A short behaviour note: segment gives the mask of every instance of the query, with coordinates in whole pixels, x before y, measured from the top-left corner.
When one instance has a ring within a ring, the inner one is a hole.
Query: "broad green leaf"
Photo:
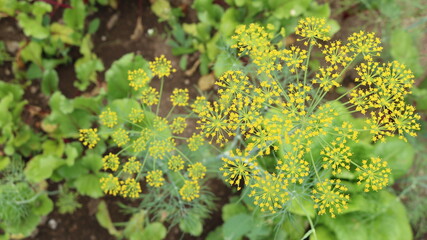
[[[82,158],[81,161],[82,165],[86,167],[90,170],[96,173],[97,172],[102,168],[103,164],[102,158],[100,155],[96,154],[88,154]]]
[[[310,236],[310,240],[337,240],[333,231],[332,231],[328,228],[322,225],[315,227],[315,234],[311,234]]]
[[[39,66],[43,65],[42,64],[42,49],[40,44],[34,41],[31,41],[21,52],[21,57],[22,57],[24,61],[29,61],[33,62]]]
[[[231,36],[234,32],[236,28],[239,23],[237,19],[236,13],[237,14],[238,14],[235,8],[228,8],[222,16],[221,21],[219,28],[219,33],[220,31],[221,35],[226,37]]]
[[[406,215],[406,211],[404,207],[397,197],[386,191],[375,193],[375,198],[372,198],[370,204],[375,203],[378,207],[376,210],[367,214],[363,215],[358,212],[338,215],[335,219],[328,216],[322,216],[317,224],[323,224],[335,234],[336,239],[345,240],[365,240],[376,239],[399,240],[403,239],[412,240],[412,234],[409,222]]]
[[[313,1],[305,15],[306,16],[321,18],[329,18],[330,14],[330,9],[329,4],[320,4],[320,5]]]
[[[96,218],[99,224],[103,227],[108,230],[109,234],[114,236],[118,237],[122,234],[115,228],[108,211],[107,205],[103,199],[98,205],[96,216]]]
[[[54,41],[58,39],[62,41],[64,43],[72,45],[77,45],[79,44],[73,36],[74,32],[73,28],[69,27],[70,26],[65,25],[55,22],[50,25],[50,29],[52,40],[54,40]]]
[[[64,23],[72,29],[83,30],[85,18],[86,18],[86,10],[85,6],[84,1],[80,0],[71,0],[71,4],[72,8],[69,8],[64,11],[63,18]]]
[[[2,156],[1,158],[0,156],[0,171],[6,168],[10,163],[10,158],[6,156]]]
[[[67,99],[63,94],[59,92],[55,92],[51,97],[49,101],[49,106],[51,107],[52,111],[56,111],[64,114],[68,114],[72,113],[74,109],[73,106],[72,100]]]
[[[70,166],[72,166],[74,164],[75,160],[78,156],[79,155],[78,151],[75,147],[70,144],[67,144],[65,147],[66,160],[65,160],[67,165]]]
[[[95,54],[91,54],[83,57],[79,59],[75,62],[75,69],[77,77],[79,81],[74,82],[74,86],[76,86],[79,90],[84,91],[89,86],[91,81],[93,82],[96,81],[97,77],[96,73],[99,71],[103,71],[104,70],[104,66],[102,62]]]
[[[64,150],[64,143],[62,140],[62,139],[58,141],[50,140],[51,139],[47,140],[42,144],[43,152],[44,155],[53,155],[59,157],[59,158],[62,157]]]
[[[70,179],[74,179],[78,178],[83,175],[85,175],[89,173],[88,169],[82,165],[78,160],[74,165],[70,166],[66,165],[62,166],[56,170],[57,175],[68,180]]]
[[[133,214],[130,220],[128,221],[124,230],[123,233],[125,237],[130,238],[136,233],[138,233],[142,232],[144,228],[144,224],[146,215],[146,211],[145,210],[141,210],[140,212]]]
[[[43,77],[43,72],[41,68],[36,63],[32,61],[25,74],[27,79],[31,80],[35,79],[39,79]]]
[[[12,225],[8,225],[7,232],[8,233],[13,234],[20,235],[25,237],[31,235],[31,233],[35,230],[37,226],[40,222],[41,221],[41,217],[33,213],[29,213],[22,221],[17,224]]]
[[[414,88],[413,90],[412,88],[413,95],[416,102],[417,111],[418,110],[427,110],[427,89],[419,88]],[[426,80],[425,82],[427,82]]]
[[[224,205],[222,209],[222,217],[223,221],[226,221],[232,217],[232,216],[237,215],[243,213],[247,213],[247,209],[246,208],[243,204],[239,203],[230,203],[225,205]]]
[[[146,71],[148,76],[151,78],[151,72],[148,66],[148,62],[140,56],[130,53],[123,56],[118,60],[116,60],[106,72],[105,77],[108,85],[107,94],[108,99],[110,100],[128,97],[132,90],[133,89],[129,86],[128,77],[128,70],[134,70],[140,68]]]
[[[89,24],[88,30],[88,34],[94,34],[98,29],[100,25],[100,19],[98,18],[96,18],[92,20]]]
[[[245,235],[245,234],[249,233],[254,226],[254,223],[251,215],[244,213],[233,216],[224,223],[223,227],[223,231],[224,239],[234,240],[235,239],[239,239]]]
[[[153,4],[151,5],[151,9],[155,14],[155,15],[159,17],[160,20],[169,20],[173,15],[171,12],[171,6],[168,0],[155,0]]]
[[[183,232],[188,233],[194,236],[199,236],[202,234],[203,230],[202,221],[199,216],[192,214],[190,215],[188,215],[181,219],[180,224],[179,222],[179,227]]]
[[[73,99],[73,104],[75,109],[79,109],[98,115],[102,109],[101,102],[103,99],[103,95],[99,95],[98,97],[82,97],[84,96],[77,97]]]
[[[43,77],[41,83],[41,89],[44,94],[48,96],[50,95],[58,89],[59,78],[57,73],[56,70],[52,69],[46,69],[44,73],[43,72]]]
[[[288,211],[292,213],[297,214],[301,216],[309,216],[313,219],[315,215],[314,202],[309,198],[304,198],[302,194],[298,194],[297,193],[298,197],[294,198],[289,201]],[[302,189],[299,191],[303,191]]]
[[[79,177],[78,178],[74,183],[75,186],[77,190],[80,194],[89,196],[93,198],[97,198],[102,196],[103,194],[101,190],[99,179],[99,177],[92,174],[86,174],[88,175],[83,175]]]
[[[393,30],[390,37],[390,52],[392,57],[398,61],[403,63],[413,71],[416,76],[420,76],[423,72],[422,66],[420,64],[420,57],[418,48],[414,41],[412,35],[408,31],[401,28],[396,28],[398,29]]]
[[[36,214],[40,216],[43,216],[49,214],[53,209],[53,201],[49,198],[47,194],[43,194],[39,196],[33,204],[33,209],[32,211]]]
[[[209,233],[206,238],[206,240],[224,240],[224,237],[222,231],[223,233],[222,226],[218,226],[220,227],[214,228],[216,229],[210,232]]]
[[[415,155],[415,150],[413,146],[409,143],[404,141],[397,138],[388,138],[385,142],[381,142],[376,144],[372,156],[378,156],[382,159],[388,162],[388,164],[392,171],[392,175],[394,179],[398,179],[406,174],[412,165]]]
[[[222,74],[230,69],[233,69],[238,67],[241,66],[241,62],[233,57],[233,56],[225,51],[222,51],[218,56],[213,68],[214,70],[215,77],[220,77]]]
[[[340,25],[336,20],[332,19],[328,19],[326,23],[327,25],[331,26],[331,28],[329,32],[329,36],[332,36],[340,30]]]
[[[17,12],[16,10],[17,6],[17,1],[15,0],[0,0],[0,12],[1,12],[13,17]]]
[[[24,173],[28,181],[36,183],[48,178],[52,175],[53,171],[60,166],[65,163],[62,159],[53,155],[38,155],[34,157],[27,163],[26,169],[25,167]]]
[[[291,1],[287,1],[279,6],[278,8],[274,9],[273,16],[279,19],[284,19],[292,17],[298,16],[304,13],[309,6],[311,1],[312,0],[289,0]]]
[[[289,214],[289,219],[287,219],[283,222],[282,231],[283,236],[282,239],[297,240],[304,239],[301,237],[303,237],[309,225],[309,223],[306,216],[290,215]]]
[[[48,37],[50,33],[48,28],[43,26],[41,20],[40,21],[31,17],[25,13],[22,13],[18,14],[17,19],[19,24],[22,28],[26,36],[33,37],[39,39],[44,39]]]
[[[192,7],[199,12],[203,11],[211,7],[212,7],[212,1],[214,0],[195,0],[193,3]]]
[[[155,222],[153,223],[152,223],[147,226],[146,227],[142,233],[142,237],[144,237],[140,239],[160,240],[164,239],[165,238],[167,233],[167,229],[159,222]]]

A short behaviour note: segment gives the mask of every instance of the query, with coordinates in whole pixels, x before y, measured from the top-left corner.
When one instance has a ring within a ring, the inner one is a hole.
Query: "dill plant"
[[[209,145],[204,143],[204,138],[195,132],[190,138],[183,135],[184,131],[187,127],[187,120],[196,117],[192,109],[199,103],[190,102],[188,89],[174,89],[169,98],[172,106],[167,114],[161,115],[163,89],[165,82],[175,81],[169,78],[175,71],[170,62],[163,55],[148,63],[148,67],[128,71],[128,84],[133,90],[129,98],[116,100],[108,104],[98,117],[98,121],[94,128],[80,129],[80,141],[91,150],[106,141],[106,151],[102,159],[105,175],[100,179],[101,187],[105,194],[138,200],[140,204],[139,208],[123,206],[128,212],[136,213],[143,209],[148,211],[149,215],[160,221],[168,220],[173,224],[181,223],[183,219],[202,219],[207,217],[213,206],[213,196],[204,184],[207,179],[206,175],[207,169],[206,165],[207,159],[198,152],[210,151]],[[158,78],[161,83],[159,89],[149,86],[152,77]],[[177,108],[183,113],[178,115],[173,112]]]
[[[348,188],[359,185],[363,192],[380,191],[390,184],[391,172],[387,161],[376,156],[360,160],[354,158],[350,145],[359,141],[362,135],[368,136],[371,142],[386,141],[388,137],[396,136],[404,142],[407,136],[415,136],[420,127],[417,121],[421,118],[415,112],[415,108],[404,101],[405,96],[411,92],[414,76],[409,68],[398,62],[381,63],[378,58],[382,50],[381,43],[374,33],[356,32],[349,36],[346,41],[331,41],[325,19],[310,17],[299,20],[296,30],[298,44],[285,48],[279,43],[272,43],[276,32],[272,25],[262,26],[256,23],[238,26],[231,40],[231,48],[236,50],[237,56],[250,59],[247,65],[227,71],[216,81],[219,96],[198,110],[200,129],[205,137],[213,144],[230,145],[222,158],[223,164],[220,170],[228,183],[237,186],[237,190],[243,189],[260,211],[270,216],[283,216],[296,206],[305,212],[313,232],[314,226],[304,202],[311,200],[318,215],[328,215],[333,218],[346,211],[353,197]],[[358,76],[354,80],[357,84],[333,100],[326,101],[327,93],[340,86],[344,77],[349,71],[355,71]],[[314,51],[321,52],[324,64],[316,69],[309,69],[310,58]],[[364,117],[356,122],[346,120],[340,116],[351,113],[358,113]],[[262,164],[266,158],[274,159],[272,167]]]

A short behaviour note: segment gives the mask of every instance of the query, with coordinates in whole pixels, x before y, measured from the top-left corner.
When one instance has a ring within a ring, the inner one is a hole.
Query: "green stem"
[[[161,100],[162,100],[163,87],[164,83],[164,79],[162,76],[161,80],[160,91],[159,101],[157,105],[156,114],[157,117],[158,115],[159,109]]]
[[[315,171],[315,173],[319,181],[320,182],[321,182],[320,175],[319,177],[318,171],[315,164],[314,159],[312,155],[312,152],[310,151],[309,150],[311,159],[313,166],[313,167]]]
[[[311,54],[311,53],[313,46],[313,45],[310,41],[310,44],[308,52],[306,64],[305,69],[304,78],[303,83],[304,81],[304,86],[306,85],[307,79],[308,67]]]
[[[297,202],[303,211],[309,222],[311,230],[312,230],[314,238],[314,240],[318,240],[317,236],[313,222],[310,217],[307,211],[303,205],[302,205],[298,199],[296,199]]]

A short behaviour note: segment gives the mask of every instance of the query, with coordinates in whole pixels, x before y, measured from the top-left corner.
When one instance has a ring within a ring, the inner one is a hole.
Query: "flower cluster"
[[[387,162],[377,157],[372,157],[369,164],[367,160],[362,160],[362,165],[355,170],[361,173],[358,178],[358,185],[363,183],[365,192],[369,192],[371,188],[371,190],[377,191],[382,189],[388,185],[389,179],[391,173],[391,169],[387,167]]]
[[[417,121],[419,117],[415,112],[415,108],[405,103],[404,98],[410,91],[414,78],[412,72],[399,62],[383,63],[376,62],[373,57],[378,56],[382,49],[378,38],[372,33],[359,32],[351,35],[346,42],[336,41],[330,43],[329,29],[325,19],[310,17],[299,21],[296,33],[307,47],[290,46],[284,50],[271,41],[275,35],[273,26],[263,27],[257,24],[237,27],[231,48],[237,49],[238,57],[249,57],[249,64],[245,67],[225,72],[216,82],[218,97],[209,101],[203,97],[198,98],[192,107],[199,118],[198,123],[202,135],[210,140],[211,144],[226,145],[231,139],[233,148],[222,156],[223,165],[220,169],[226,181],[231,185],[236,185],[238,190],[246,187],[254,202],[263,212],[276,213],[287,210],[290,198],[294,199],[295,189],[310,189],[309,193],[319,214],[329,214],[332,218],[345,210],[351,198],[346,184],[351,184],[348,175],[358,179],[358,183],[364,186],[366,191],[372,190],[377,191],[387,186],[391,172],[385,160],[374,158],[369,161],[363,161],[361,166],[355,161],[350,146],[358,141],[362,131],[364,136],[369,135],[373,141],[384,140],[386,136],[398,136],[404,140],[407,135],[414,136],[419,127]],[[339,86],[345,74],[353,69],[359,75],[355,80],[357,85],[336,100],[327,102],[324,98],[328,92]],[[317,46],[324,57],[324,65],[316,69],[308,69],[311,51]],[[356,127],[352,124],[350,115],[351,111],[357,111],[368,116],[365,120],[363,126]],[[274,159],[274,168],[262,166],[258,162]],[[347,95],[351,99],[343,103],[338,101]],[[290,75],[294,76],[290,79],[282,78]],[[291,74],[280,74],[285,71]]]
[[[109,153],[103,156],[103,169],[110,173],[100,179],[101,189],[107,194],[129,198],[138,198],[142,193],[141,182],[145,181],[148,191],[166,191],[174,197],[169,200],[184,204],[194,201],[202,196],[202,185],[206,176],[207,168],[200,162],[200,158],[189,156],[187,152],[196,152],[204,143],[204,139],[201,135],[196,133],[191,137],[183,137],[187,124],[187,119],[194,114],[186,108],[175,109],[175,107],[198,106],[199,112],[205,109],[207,100],[200,97],[195,101],[190,102],[188,89],[174,89],[170,98],[173,106],[165,116],[160,116],[159,112],[164,78],[169,76],[174,70],[171,66],[171,62],[162,55],[149,63],[149,68],[128,71],[128,84],[136,91],[132,91],[134,99],[125,101],[115,101],[106,106],[99,116],[100,129],[80,129],[80,141],[89,148],[94,148],[101,139],[106,141]],[[152,75],[159,77],[161,82],[160,92],[155,88],[149,86]],[[175,114],[173,110],[180,110],[180,115]],[[189,206],[179,206],[178,209],[184,209]],[[190,151],[182,151],[185,147]]]
[[[150,68],[153,74],[154,75],[160,78],[167,77],[169,77],[171,73],[175,72],[176,70],[172,68],[171,61],[167,59],[166,58],[164,55],[159,56],[161,57],[157,57],[154,59],[156,60],[149,63]]]
[[[131,71],[129,69],[128,74],[129,86],[130,86],[136,90],[146,86],[150,80],[150,79],[145,71],[141,68],[139,68],[139,69]]]
[[[95,129],[91,128],[92,129],[80,129],[80,136],[79,141],[81,141],[82,142],[84,146],[86,146],[90,149],[92,149],[97,144],[100,139],[97,132],[98,132],[98,129],[94,128]]]

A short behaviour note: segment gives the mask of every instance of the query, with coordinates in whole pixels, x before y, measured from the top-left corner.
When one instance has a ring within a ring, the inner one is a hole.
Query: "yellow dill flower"
[[[173,69],[171,63],[171,61],[166,59],[164,55],[159,56],[161,57],[156,57],[154,61],[150,61],[149,64],[150,68],[153,73],[153,75],[160,77],[159,78],[171,76],[169,75],[177,70],[175,69]]]
[[[207,99],[203,96],[197,96],[195,101],[191,105],[191,107],[194,113],[199,114],[205,112],[205,110],[207,110],[208,103]]]
[[[255,52],[254,56],[258,54],[257,51],[261,52],[266,49],[267,49],[272,45],[270,40],[274,37],[272,29],[270,28],[265,29],[265,28],[256,23],[252,23],[248,26],[244,25],[240,25],[236,28],[235,33],[232,37],[234,43],[230,48],[235,48],[239,51],[239,55],[241,56],[246,54],[251,55],[252,52]]]
[[[407,69],[405,65],[400,63],[396,61],[389,63],[383,63],[381,67],[379,67],[379,81],[376,82],[376,86],[378,90],[378,94],[380,95],[381,105],[384,106],[384,102],[394,102],[399,101],[403,98],[408,94],[411,93],[410,89],[413,85],[414,81],[414,76],[411,70]]]
[[[102,177],[100,178],[101,188],[105,194],[107,194],[115,196],[120,192],[121,188],[121,186],[118,177],[116,177],[112,174],[109,174],[108,177]]]
[[[199,134],[193,133],[192,138],[191,136],[188,140],[187,138],[188,145],[188,149],[189,147],[190,151],[196,151],[200,148],[199,147],[204,145],[204,140],[203,136]]]
[[[131,174],[135,173],[139,173],[141,169],[141,163],[135,159],[137,158],[135,157],[130,157],[126,163],[125,163],[123,167],[123,171],[128,173]]]
[[[180,171],[180,170],[184,169],[184,162],[183,158],[179,155],[172,155],[168,162],[168,168],[173,171],[176,172]]]
[[[358,184],[364,184],[364,192],[369,192],[371,188],[371,190],[377,191],[382,189],[388,185],[391,172],[391,169],[387,167],[387,162],[382,160],[377,157],[371,157],[371,161],[363,160],[362,162],[362,166],[357,168],[356,171],[360,173],[358,180]]]
[[[278,141],[278,137],[273,131],[269,131],[272,129],[270,124],[270,127],[267,123],[265,128],[264,128],[260,126],[254,127],[251,133],[246,135],[246,137],[249,142],[246,148],[246,151],[250,151],[257,150],[259,153],[259,155],[269,155],[271,150],[270,148],[272,145],[275,149],[278,146],[273,146],[274,142]]]
[[[100,118],[100,122],[101,124],[106,126],[110,128],[113,128],[117,123],[117,118],[118,120],[117,113],[113,111],[108,107],[105,111],[102,112],[99,118]]]
[[[292,45],[290,49],[284,49],[282,54],[281,59],[285,61],[291,73],[296,73],[297,69],[300,68],[305,71],[306,70],[304,65],[303,64],[303,63],[307,57],[307,52],[306,50],[302,50],[298,47],[293,46]]]
[[[145,128],[141,130],[139,137],[135,140],[134,140],[132,144],[132,148],[133,152],[141,152],[145,150],[148,143],[152,136],[153,135],[151,130],[147,128]]]
[[[339,87],[340,85],[337,81],[339,76],[340,75],[331,68],[326,68],[321,67],[320,69],[319,67],[319,73],[316,74],[315,79],[312,80],[313,85],[314,84],[318,83],[320,88],[321,88],[325,91],[329,91],[331,88],[335,87]]]
[[[158,133],[163,131],[167,129],[169,129],[169,124],[166,118],[165,118],[158,116],[157,115],[153,122],[153,126],[154,132],[156,132]]]
[[[243,92],[249,93],[248,90],[250,86],[249,78],[240,71],[226,71],[218,80],[215,84],[222,88],[217,91],[220,96],[220,103],[224,105],[228,105],[234,97],[240,97]]]
[[[254,64],[258,66],[258,74],[262,73],[266,73],[268,77],[272,77],[271,72],[277,70],[281,70],[282,66],[276,63],[281,55],[281,51],[276,50],[275,47],[270,43],[274,36],[274,25],[267,25],[267,29],[261,26],[253,23],[248,26],[244,25],[238,26],[235,31],[235,35],[232,36],[232,41],[235,43],[230,47],[238,49],[239,56],[245,55],[249,55],[252,60]]]
[[[229,113],[228,110],[222,110],[220,105],[215,101],[212,106],[208,105],[207,109],[197,122],[201,125],[198,129],[201,129],[205,137],[211,138],[211,142],[216,138],[215,142],[222,145],[228,141],[227,137],[233,136],[235,132],[233,132],[236,128],[232,121],[227,118]]]
[[[194,180],[202,179],[205,177],[206,171],[207,170],[205,166],[202,163],[198,162],[197,163],[190,165],[188,169],[189,177]]]
[[[165,179],[163,177],[163,172],[160,170],[152,170],[154,171],[149,171],[147,174],[146,180],[148,184],[149,185],[155,187],[161,187],[164,183]]]
[[[254,204],[260,208],[262,212],[266,212],[275,213],[279,210],[283,208],[283,206],[289,199],[289,194],[287,190],[288,182],[287,180],[283,180],[283,177],[272,174],[267,173],[263,176],[254,177],[253,182],[251,186],[252,190],[249,195],[249,196],[254,198]]]
[[[304,154],[305,152],[302,145],[299,144],[298,146],[285,153],[283,157],[283,160],[279,160],[276,168],[283,171],[282,174],[289,180],[293,183],[297,183],[302,184],[304,180],[309,174],[310,170],[309,169],[309,163],[304,160]]]
[[[350,93],[350,98],[349,103],[350,103],[356,107],[356,111],[358,111],[362,113],[362,114],[366,114],[367,111],[373,104],[371,100],[372,95],[376,94],[376,90],[371,88],[366,90],[362,89],[353,89]]]
[[[145,87],[147,88],[142,89],[140,99],[142,103],[147,105],[148,106],[152,106],[158,104],[159,100],[159,93],[155,88],[149,87]]]
[[[140,193],[142,192],[141,189],[139,182],[138,182],[133,178],[129,178],[124,181],[121,181],[122,187],[121,185],[120,193],[123,197],[138,198]]]
[[[380,56],[380,52],[384,49],[380,46],[381,42],[379,38],[375,37],[375,33],[365,33],[364,31],[360,31],[360,32],[353,33],[347,40],[348,41],[347,45],[349,50],[355,54],[353,55],[356,55],[360,53],[364,56],[370,55],[375,56]]]
[[[307,18],[299,20],[299,22],[295,30],[296,30],[296,34],[302,37],[302,39],[297,39],[300,40],[305,40],[304,44],[306,45],[311,44],[316,44],[318,39],[319,40],[326,41],[330,40],[329,33],[329,32],[331,28],[330,26],[326,25],[326,20],[323,18],[307,17]]]
[[[80,129],[79,132],[80,132],[80,136],[79,141],[81,141],[82,142],[84,146],[86,146],[90,149],[94,148],[100,139],[97,133],[97,128],[92,128],[90,129]]]
[[[333,128],[335,133],[341,136],[342,138],[349,139],[353,140],[357,142],[359,133],[358,131],[354,129],[354,127],[350,122],[344,121],[341,126],[342,127],[335,127]],[[342,141],[341,139],[338,141]]]
[[[200,187],[198,182],[197,181],[185,180],[184,183],[183,187],[179,190],[179,194],[181,195],[182,199],[189,202],[195,199],[200,197]]]
[[[155,159],[163,159],[175,149],[175,143],[173,139],[171,138],[167,138],[169,139],[157,140],[153,140],[150,144],[150,146],[148,150],[149,152],[149,156],[153,157]]]
[[[144,119],[144,111],[141,109],[137,108],[133,108],[132,107],[131,112],[128,117],[132,123],[136,124],[143,121]]]
[[[226,177],[227,181],[230,185],[237,185],[237,190],[241,190],[241,184],[242,180],[245,185],[248,185],[250,180],[251,180],[251,176],[258,174],[259,170],[256,168],[258,164],[253,157],[249,157],[247,153],[243,153],[240,149],[236,149],[234,154],[232,151],[229,156],[221,158],[224,163],[220,169],[223,173],[223,176]]]
[[[111,169],[112,171],[116,171],[118,169],[119,165],[120,164],[119,159],[117,155],[112,153],[109,153],[109,155],[105,155],[102,160],[103,160],[103,169],[106,170]]]
[[[330,45],[325,45],[323,50],[322,51],[322,52],[325,56],[325,61],[329,63],[329,64],[333,66],[334,70],[337,70],[337,65],[339,64],[344,67],[348,65],[354,58],[350,56],[348,46],[342,45],[341,41],[336,41],[329,44]]]
[[[394,106],[389,108],[391,117],[393,119],[393,123],[396,129],[400,139],[407,141],[407,140],[403,134],[407,134],[413,137],[417,135],[415,131],[420,131],[421,129],[420,124],[417,122],[420,120],[421,116],[415,113],[415,107],[411,105],[405,104],[402,100],[401,104],[397,104]]]
[[[144,87],[148,84],[150,79],[149,78],[147,74],[143,69],[139,68],[139,69],[131,71],[129,69],[128,74],[129,86],[133,87],[135,89],[133,90],[138,90],[140,88]]]
[[[342,140],[341,138],[337,138],[336,141],[331,142],[331,147],[327,146],[319,153],[324,156],[322,161],[326,162],[321,166],[325,169],[328,169],[330,165],[332,169],[332,174],[335,175],[341,173],[343,168],[350,170],[350,162],[351,164],[350,156],[351,158],[352,154],[350,151],[350,147],[346,146],[346,140]]]
[[[120,147],[124,145],[129,142],[130,138],[129,140],[128,132],[124,129],[120,128],[118,129],[116,129],[112,135],[113,141],[118,145],[116,146]]]
[[[186,119],[182,117],[178,117],[174,118],[172,123],[170,127],[173,133],[176,134],[180,134],[184,132],[184,131],[187,126]]]
[[[344,193],[348,190],[346,186],[340,185],[341,182],[338,178],[337,180],[328,179],[323,181],[316,184],[315,189],[312,190],[312,197],[315,203],[314,208],[318,210],[318,215],[322,215],[327,213],[331,215],[332,218],[335,218],[336,214],[342,213],[346,209],[348,208],[348,202],[350,198],[349,195]]]
[[[377,84],[383,81],[381,78],[381,69],[379,68],[379,64],[378,62],[374,62],[370,60],[365,63],[362,63],[358,66],[355,69],[359,77],[354,79],[356,81],[354,82],[359,82],[363,85],[366,86],[366,85],[370,86],[376,84]]]
[[[187,106],[188,104],[189,96],[188,89],[174,89],[171,96],[170,97],[170,101],[171,101],[173,106]]]

